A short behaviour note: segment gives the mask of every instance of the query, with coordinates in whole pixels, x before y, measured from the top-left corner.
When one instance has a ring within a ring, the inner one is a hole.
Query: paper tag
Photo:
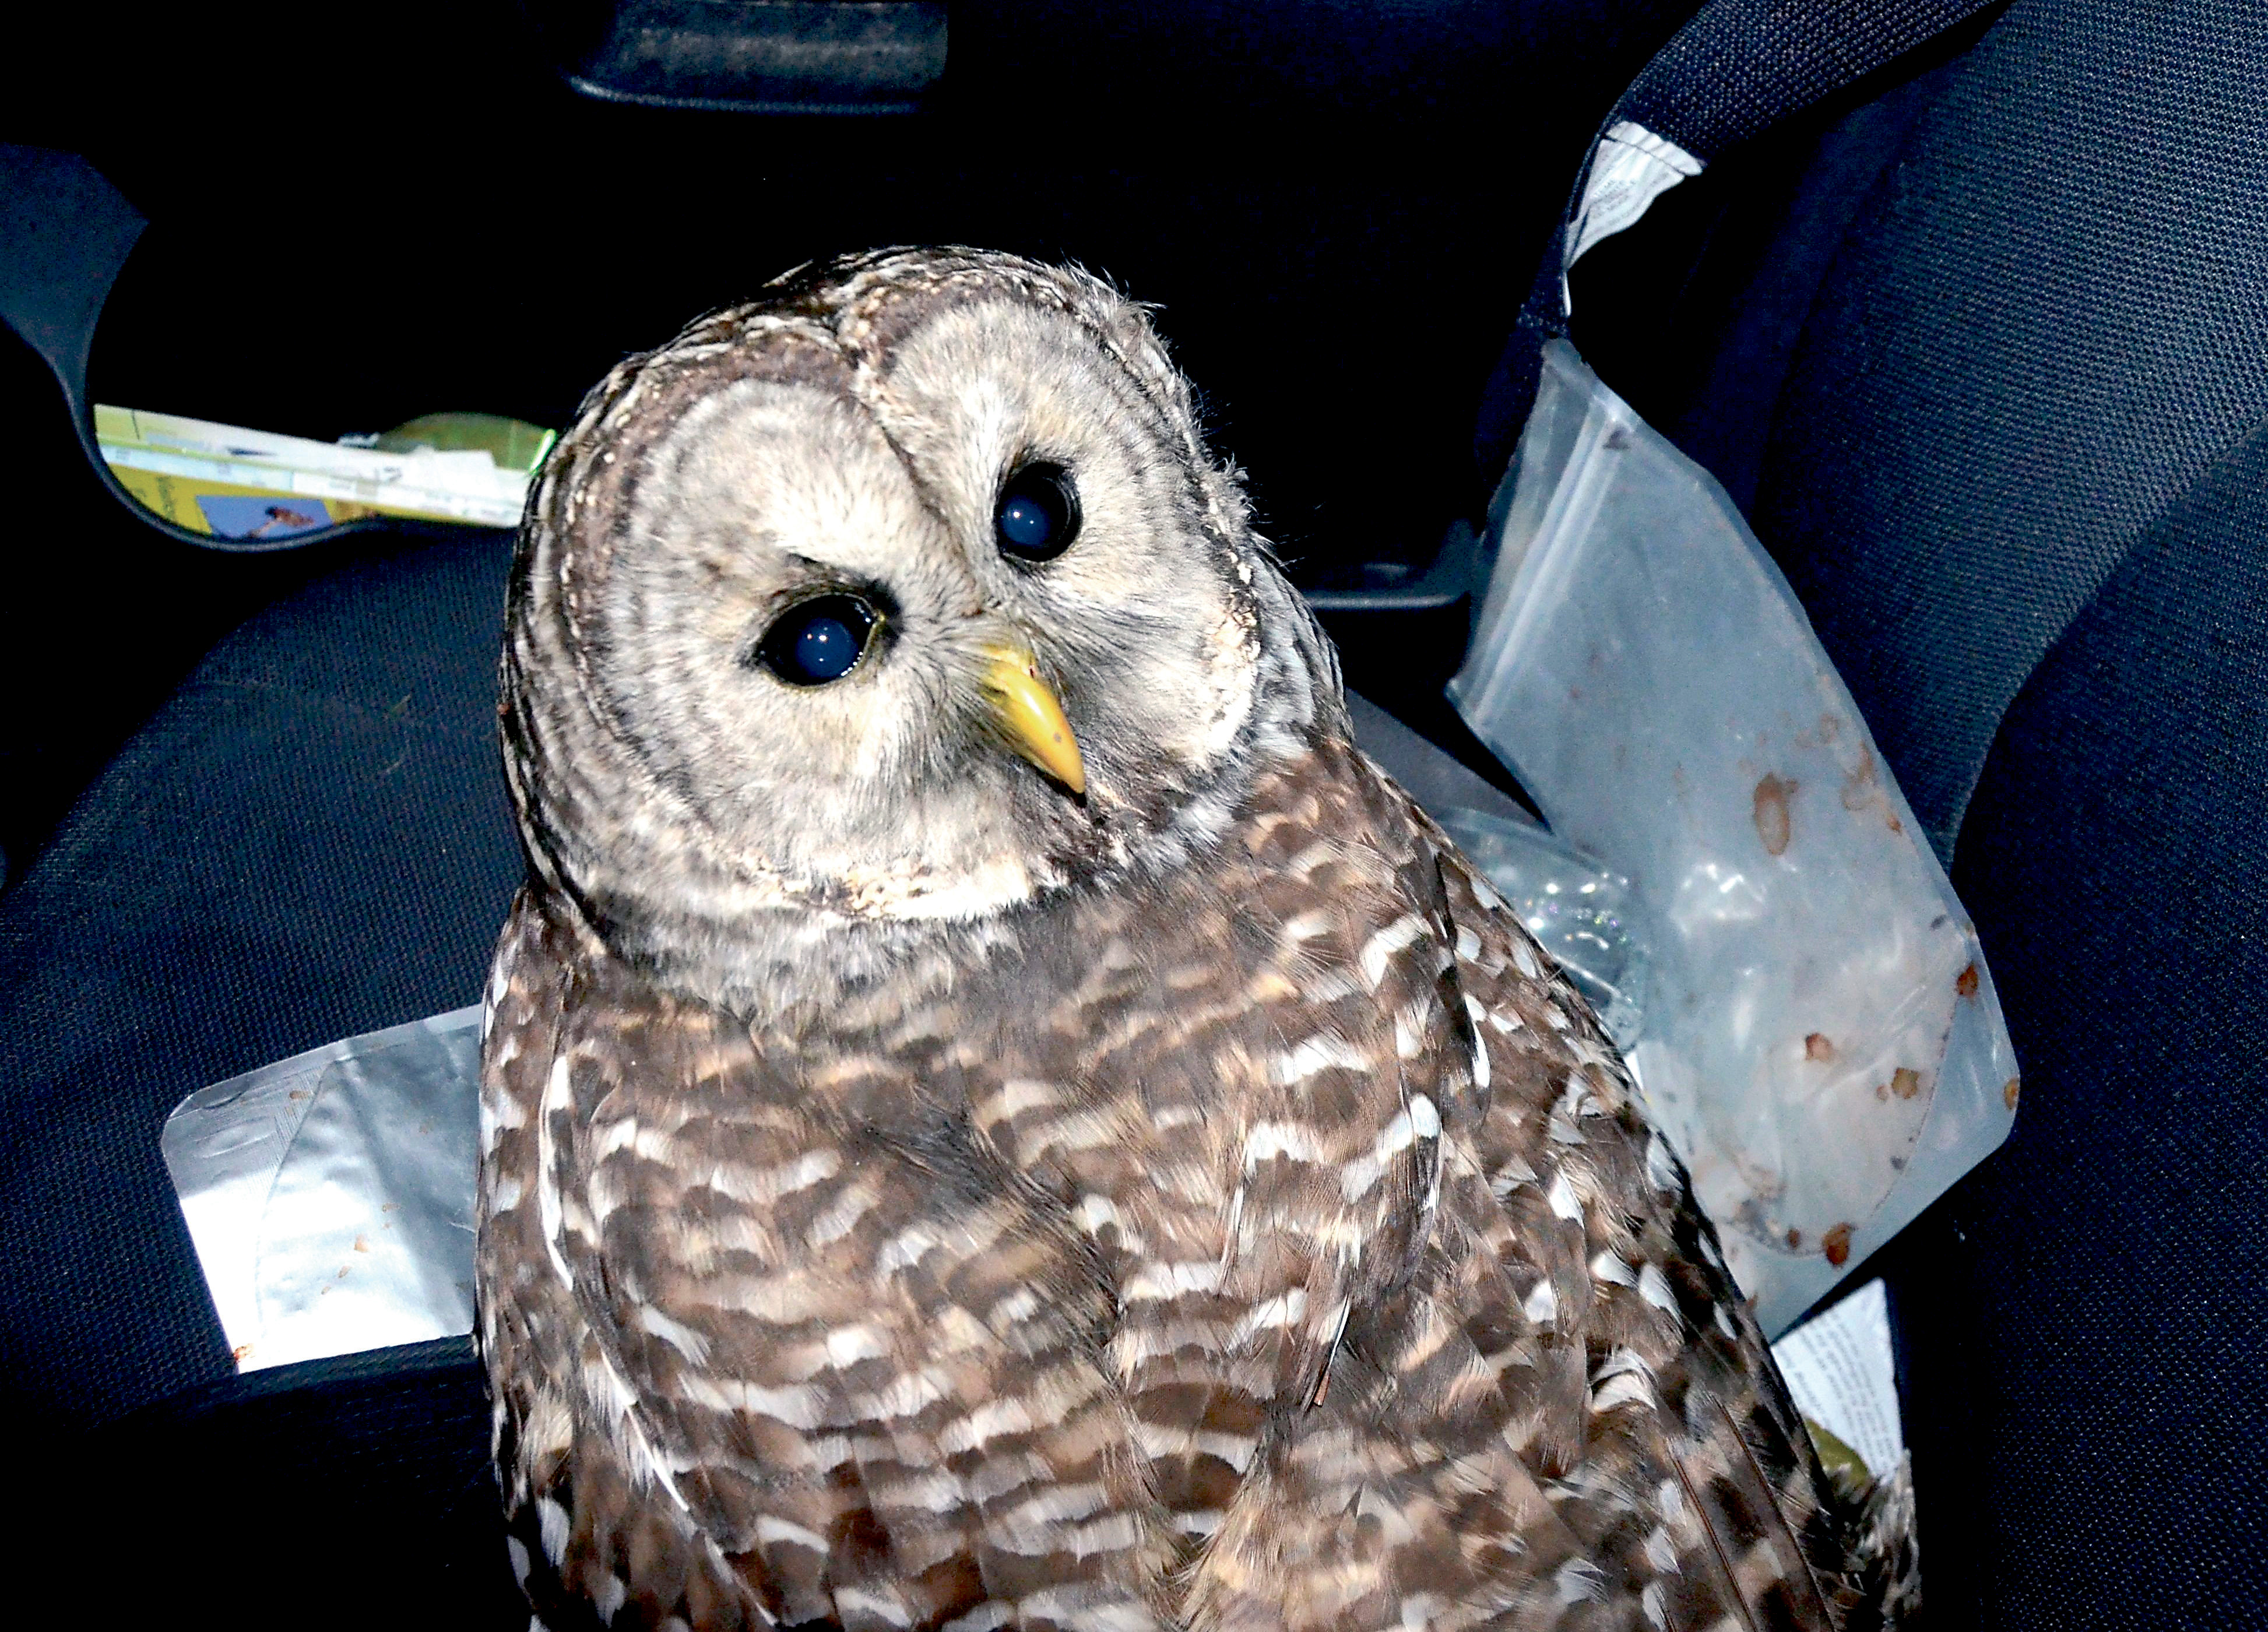
[[[1599,144],[1569,240],[1565,266],[1570,268],[1596,243],[1636,224],[1657,197],[1681,181],[1701,173],[1705,164],[1678,145],[1626,120],[1611,127]]]
[[[1886,1290],[1879,1278],[1786,1334],[1771,1347],[1800,1413],[1822,1426],[1858,1453],[1875,1478],[1885,1477],[1899,1466],[1904,1451],[1896,1384]]]

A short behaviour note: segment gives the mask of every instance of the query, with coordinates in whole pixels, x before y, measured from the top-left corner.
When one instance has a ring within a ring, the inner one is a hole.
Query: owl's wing
[[[1660,1628],[1837,1627],[1848,1605],[1847,1538],[1828,1503],[1812,1446],[1675,1152],[1646,1120],[1633,1084],[1589,1009],[1493,889],[1413,803],[1408,813],[1434,856],[1454,956],[1454,981],[1476,1042],[1473,1058],[1483,1104],[1470,1145],[1480,1172],[1456,1191],[1454,1231],[1492,1246],[1486,1256],[1506,1271],[1517,1305],[1521,1335],[1547,1376],[1554,1366],[1582,1370],[1538,1415],[1521,1459],[1550,1485],[1554,1514],[1577,1536],[1589,1566],[1557,1582],[1572,1624],[1616,1624],[1616,1615],[1587,1614],[1590,1603],[1637,1605],[1642,1624]],[[1476,1287],[1439,1289],[1467,1330],[1500,1334]]]
[[[495,1450],[513,1568],[541,1623],[557,1632],[601,1622],[589,1594],[600,1586],[584,1563],[600,1532],[610,1547],[659,1562],[677,1583],[678,1612],[695,1621],[735,1601],[719,1561],[706,1556],[682,1509],[634,1499],[652,1480],[644,1460],[587,1408],[592,1383],[608,1373],[575,1295],[573,1274],[559,1250],[563,1201],[550,1172],[553,1137],[545,1103],[557,1079],[564,1011],[573,982],[574,937],[521,892],[501,934],[484,1005],[481,1106],[482,1152],[477,1197],[476,1279],[481,1293],[476,1331],[490,1386]],[[621,1607],[601,1598],[598,1612]]]
[[[823,1622],[850,1628],[1065,1626],[1153,1627],[1162,1527],[1127,1457],[1124,1408],[1095,1364],[1094,1334],[1108,1318],[1072,1242],[944,1152],[926,1169],[843,1114],[858,1084],[806,1084],[774,1067],[745,1029],[711,1011],[659,996],[622,966],[524,904],[507,932],[487,1076],[497,1105],[483,1195],[484,1342],[496,1390],[516,1542],[529,1560],[532,1599],[555,1632],[596,1610],[613,1624]],[[842,1068],[897,1070],[882,1058]]]

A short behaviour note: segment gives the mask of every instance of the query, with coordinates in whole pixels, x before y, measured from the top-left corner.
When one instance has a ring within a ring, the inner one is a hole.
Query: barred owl
[[[1847,1528],[1684,1179],[1585,1004],[1440,831],[1351,744],[1333,650],[1271,561],[1141,310],[1086,275],[955,249],[878,254],[806,272],[613,371],[556,448],[530,506],[511,585],[501,709],[505,761],[529,864],[487,992],[478,1249],[480,1323],[514,1565],[543,1627],[942,1628],[1829,1628],[1869,1618]]]

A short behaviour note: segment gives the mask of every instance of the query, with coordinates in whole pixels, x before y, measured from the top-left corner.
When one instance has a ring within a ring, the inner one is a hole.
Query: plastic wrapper
[[[477,1167],[480,1010],[475,1006],[336,1042],[199,1091],[167,1118],[160,1145],[222,1326],[241,1371],[462,1334],[472,1329],[475,1174]]]
[[[1604,1010],[1658,1121],[1678,1146],[1766,1332],[1776,1334],[2006,1137],[2016,1109],[2016,1062],[1974,930],[1795,597],[1719,487],[1604,387],[1565,342],[1554,342],[1491,537],[1494,562],[1469,659],[1450,687],[1458,711],[1534,797],[1557,844],[1539,848],[1508,825],[1493,849],[1458,834],[1528,916],[1532,899],[1516,868],[1587,866],[1619,890],[1618,987],[1631,1001]]]

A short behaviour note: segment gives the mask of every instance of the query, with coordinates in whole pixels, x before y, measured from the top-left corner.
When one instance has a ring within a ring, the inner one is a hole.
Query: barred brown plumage
[[[522,532],[504,661],[506,761],[532,867],[497,955],[484,1051],[479,1319],[516,1565],[542,1625],[904,1628],[1827,1628],[1865,1623],[1848,1529],[1683,1179],[1587,1009],[1454,845],[1351,745],[1329,647],[1266,555],[1141,312],[1090,278],[971,251],[894,252],[820,268],[615,371],[555,452]],[[747,660],[770,619],[814,586],[868,599],[885,643],[834,684],[785,686]],[[1079,739],[1083,794],[1017,752],[970,676],[1007,642]],[[1078,541],[1038,568],[992,549],[992,496],[1038,458],[1078,482]]]

